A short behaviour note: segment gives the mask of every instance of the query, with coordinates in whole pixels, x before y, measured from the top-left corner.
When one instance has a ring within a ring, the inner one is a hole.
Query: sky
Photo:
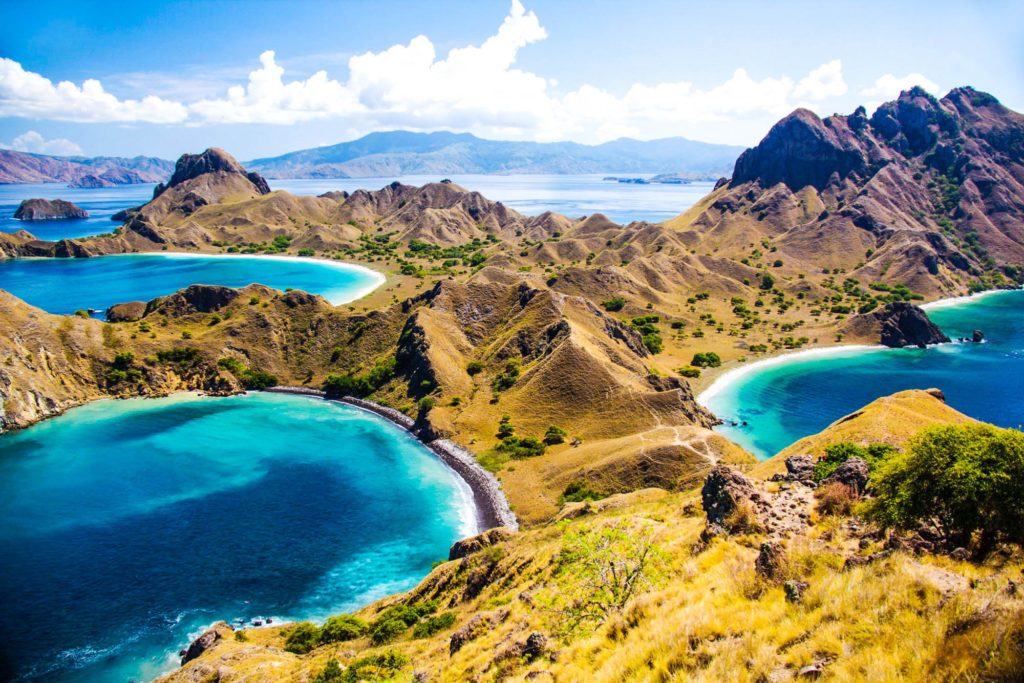
[[[953,87],[967,84],[991,93],[1011,108],[1024,112],[1024,1],[793,2],[645,0],[469,0],[219,1],[74,2],[0,0],[0,146],[34,153],[173,157],[219,145],[245,160],[340,142],[381,130],[451,130],[496,139],[598,143],[621,137],[648,139],[677,136],[712,142],[753,146],[777,120],[799,106],[823,115],[849,112],[862,103],[871,109],[915,83],[940,96]]]

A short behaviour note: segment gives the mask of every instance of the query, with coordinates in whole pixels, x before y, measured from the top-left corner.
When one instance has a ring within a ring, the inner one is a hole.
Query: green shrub
[[[416,625],[413,631],[413,638],[426,638],[431,636],[454,625],[456,619],[454,612],[446,612],[428,619]]]
[[[127,379],[127,375],[125,371],[114,368],[106,370],[104,377],[108,385],[115,385],[124,381]]]
[[[599,492],[591,489],[588,482],[581,480],[577,480],[572,482],[568,485],[559,499],[559,503],[563,504],[567,502],[581,502],[585,500],[598,500],[604,498],[605,494]]]
[[[678,372],[682,376],[688,378],[697,378],[701,375],[701,370],[691,365],[679,368]]]
[[[270,373],[264,371],[251,369],[244,372],[239,378],[246,389],[263,390],[278,384],[278,380],[276,376]]]
[[[905,452],[880,464],[872,482],[877,497],[867,505],[867,515],[885,528],[910,528],[925,520],[937,520],[966,547],[974,532],[980,532],[978,553],[983,556],[1001,539],[1018,543],[1024,542],[1024,434],[1014,429],[1000,429],[983,423],[925,428],[909,443]]]
[[[123,351],[116,354],[113,361],[114,367],[123,370],[130,368],[134,361],[134,354],[130,351]]]
[[[223,357],[218,360],[218,366],[236,375],[240,375],[247,369],[244,363],[236,357]]]
[[[544,454],[546,450],[545,444],[535,437],[524,437],[520,438],[513,436],[509,436],[504,438],[496,448],[498,452],[503,453],[514,459],[519,459],[538,456]]]
[[[824,456],[815,463],[812,476],[815,482],[821,482],[829,476],[843,463],[852,457],[857,457],[865,460],[869,467],[869,472],[873,472],[879,463],[889,458],[896,452],[895,448],[887,444],[877,443],[864,447],[848,442],[840,442],[826,447]]]
[[[201,361],[201,355],[198,349],[191,347],[180,347],[168,350],[158,351],[156,355],[157,360],[161,363],[174,363],[184,367],[192,367]]]
[[[394,378],[396,371],[396,360],[393,355],[382,360],[378,360],[368,372],[362,375],[351,373],[344,375],[329,375],[324,385],[324,390],[329,398],[336,398],[349,395],[359,397],[365,397],[372,393]]]
[[[418,403],[418,409],[421,414],[425,414],[431,411],[435,407],[436,403],[436,398],[429,396],[427,396],[420,399]]]
[[[759,286],[761,290],[769,291],[773,289],[775,284],[775,278],[769,274],[765,273],[762,276],[760,285]]]
[[[474,376],[482,372],[485,366],[481,361],[472,361],[467,364],[466,371],[470,376]]]
[[[370,638],[373,645],[378,646],[391,642],[400,636],[407,630],[408,626],[403,620],[396,618],[389,619],[375,622],[370,633]]]
[[[401,669],[405,667],[409,661],[407,655],[390,651],[383,654],[371,655],[351,662],[338,680],[342,683],[359,683],[363,681],[381,681],[393,679]]]
[[[344,673],[338,661],[334,659],[330,659],[327,663],[322,671],[313,678],[313,683],[339,683],[343,681]]]
[[[711,368],[720,367],[722,363],[719,355],[715,352],[699,352],[694,355],[691,361],[691,366],[699,368]]]
[[[512,387],[521,375],[521,360],[518,358],[511,358],[506,363],[505,369],[503,373],[494,378],[492,382],[492,389],[496,392],[500,392],[508,389]]]
[[[310,248],[302,248],[297,251],[297,255],[301,257],[311,257],[315,255],[314,249]]]
[[[310,652],[317,644],[319,640],[320,631],[315,625],[310,622],[301,622],[290,628],[286,637],[284,649],[287,651],[298,654],[304,654]]]
[[[612,312],[622,311],[627,301],[622,297],[614,297],[603,302],[602,305],[607,311]]]
[[[546,432],[543,439],[543,443],[547,445],[555,445],[564,443],[567,432],[559,427],[554,425],[550,425]]]
[[[500,440],[514,435],[515,431],[515,427],[511,423],[511,417],[506,414],[501,417],[496,435]]]
[[[344,614],[328,618],[320,630],[319,643],[323,644],[353,640],[361,637],[367,633],[368,625],[364,621],[352,615]]]
[[[655,354],[661,353],[663,349],[663,341],[660,335],[656,333],[649,333],[642,336],[642,341],[644,345],[650,353]]]

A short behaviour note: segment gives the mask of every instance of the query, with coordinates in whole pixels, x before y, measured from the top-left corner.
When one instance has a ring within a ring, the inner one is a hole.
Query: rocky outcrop
[[[864,332],[865,328],[876,331],[878,342],[891,348],[902,348],[908,346],[923,348],[929,345],[949,342],[950,340],[928,317],[925,311],[918,306],[905,302],[893,302],[879,310],[860,316],[850,321],[846,327]]]
[[[66,219],[83,219],[89,216],[88,212],[72,203],[61,199],[48,200],[41,198],[34,198],[22,201],[12,217],[17,220],[28,221],[61,220]]]
[[[144,316],[160,309],[161,313],[177,316],[182,316],[198,312],[204,313],[211,312],[221,309],[239,296],[239,290],[227,287],[215,285],[193,285],[168,296],[155,299],[146,304]]]
[[[161,183],[154,190],[154,199],[167,190],[199,177],[205,174],[218,173],[233,174],[243,176],[251,182],[259,194],[267,194],[271,191],[265,179],[256,172],[247,172],[229,153],[219,148],[210,148],[199,154],[183,154],[176,163],[174,172],[166,184]]]
[[[823,484],[840,484],[847,487],[859,495],[865,491],[869,477],[869,465],[864,459],[857,457],[852,457],[839,465],[835,471],[823,481]]]
[[[714,468],[707,477],[701,491],[702,506],[707,516],[708,523],[726,527],[731,523],[731,518],[744,507],[754,510],[764,505],[764,497],[754,486],[751,480],[739,472],[723,465]]]
[[[105,315],[106,319],[111,322],[131,322],[139,320],[145,315],[147,307],[147,303],[142,301],[134,301],[113,305],[107,309]]]
[[[499,527],[486,531],[481,534],[461,540],[452,545],[449,552],[449,561],[461,559],[486,548],[509,540],[514,534],[507,529]]]
[[[194,640],[189,646],[182,657],[181,662],[182,666],[199,657],[209,650],[220,640],[227,637],[233,633],[233,628],[225,622],[221,621],[216,623]]]

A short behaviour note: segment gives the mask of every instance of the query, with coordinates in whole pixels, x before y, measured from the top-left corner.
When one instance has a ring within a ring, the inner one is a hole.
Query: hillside
[[[783,265],[781,275],[830,270],[861,282],[894,281],[929,297],[1022,280],[1024,244],[1024,116],[1003,107],[994,96],[966,87],[954,89],[939,101],[919,88],[902,93],[896,101],[883,104],[869,119],[862,106],[849,116],[834,115],[823,120],[808,110],[797,110],[776,124],[758,146],[741,154],[731,179],[668,226],[690,235],[690,244],[698,253],[709,252],[752,261],[766,245]]]
[[[371,134],[350,142],[288,153],[280,156],[253,160],[245,165],[270,178],[317,178],[392,177],[404,175],[485,174],[572,174],[614,172],[645,173],[684,173],[694,179],[715,179],[729,172],[742,147],[704,143],[681,138],[641,141],[625,138],[593,146],[569,142],[543,143],[486,140],[468,134],[392,131]]]
[[[66,183],[72,187],[108,187],[116,185],[157,182],[163,181],[170,173],[173,166],[172,162],[150,157],[58,157],[0,149],[0,183]]]
[[[710,476],[703,489],[672,494],[653,489],[563,507],[563,522],[514,534],[493,532],[453,546],[450,556],[413,590],[375,603],[325,629],[320,641],[295,637],[301,628],[281,626],[236,631],[222,621],[190,647],[185,666],[160,681],[401,680],[434,681],[785,681],[792,680],[865,681],[1018,680],[1024,656],[1024,598],[1016,588],[1022,564],[1018,550],[980,564],[909,548],[915,534],[886,533],[854,516],[826,511],[803,480],[768,481],[732,471],[732,483],[716,489]],[[923,418],[916,428],[969,421],[927,392],[914,391],[883,399],[840,421],[813,438],[820,445],[846,440],[872,442],[884,436],[873,416],[887,411],[891,400]],[[744,501],[763,501],[756,526],[711,532],[720,505],[742,505]],[[611,588],[630,584],[600,570],[612,567],[641,576],[622,604]],[[398,615],[407,620],[389,628],[379,626]]]

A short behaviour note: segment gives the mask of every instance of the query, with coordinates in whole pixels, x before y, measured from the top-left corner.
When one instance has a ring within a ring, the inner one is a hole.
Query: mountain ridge
[[[700,142],[678,137],[642,141],[623,138],[598,145],[587,145],[571,142],[553,142],[547,143],[487,140],[467,133],[387,131],[373,133],[352,141],[296,151],[273,157],[260,158],[245,162],[246,166],[271,178],[325,177],[373,177],[397,175],[479,173],[488,174],[537,173],[567,174],[613,172],[689,173],[696,179],[714,179],[727,173],[743,147]]]

